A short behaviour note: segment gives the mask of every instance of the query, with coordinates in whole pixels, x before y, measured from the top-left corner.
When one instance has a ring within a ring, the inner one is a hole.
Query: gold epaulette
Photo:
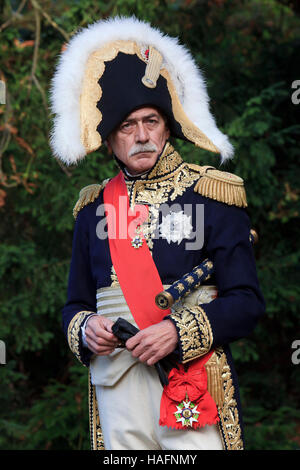
[[[79,194],[79,198],[73,209],[73,215],[76,220],[79,211],[88,204],[92,202],[99,196],[100,192],[105,186],[109,180],[108,178],[107,180],[105,180],[100,184],[92,184],[82,188]]]
[[[234,205],[240,207],[247,207],[247,199],[243,179],[236,175],[223,171],[218,170],[210,166],[201,166],[194,164],[189,164],[190,169],[199,173],[199,179],[194,188],[194,191],[204,196],[230,205]]]

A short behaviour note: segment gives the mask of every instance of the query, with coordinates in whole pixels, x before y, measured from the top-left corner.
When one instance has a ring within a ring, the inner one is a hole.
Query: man
[[[76,221],[67,302],[63,310],[63,325],[71,350],[83,364],[90,367],[90,404],[92,448],[97,449],[104,445],[108,449],[243,449],[243,431],[237,380],[228,343],[251,333],[264,308],[264,303],[258,284],[250,237],[250,224],[244,209],[247,205],[242,178],[215,169],[185,163],[168,140],[171,135],[211,151],[221,153],[223,162],[233,154],[227,138],[217,128],[209,110],[204,81],[188,52],[176,42],[136,19],[124,18],[96,23],[75,36],[62,57],[53,82],[52,96],[53,110],[56,115],[52,141],[53,153],[67,163],[75,163],[106,142],[120,169],[118,175],[109,181],[83,188],[74,210]],[[170,308],[163,310],[155,303],[155,296],[174,283],[181,298]],[[124,318],[140,330],[122,345],[115,329],[118,316]],[[162,364],[169,381],[163,387],[156,369],[158,362]],[[202,282],[197,288],[188,288],[199,274]],[[203,279],[204,267],[210,267],[212,275]]]
[[[153,168],[170,135],[169,129],[167,128],[166,121],[156,108],[144,107],[131,113],[108,138],[108,147],[119,159],[131,175],[136,176],[143,174]],[[162,358],[173,352],[177,344],[177,330],[171,321],[163,321],[139,333],[127,342],[126,347],[131,351],[133,356],[138,358],[149,365],[153,365]],[[119,341],[111,332],[113,322],[107,318],[96,315],[87,321],[85,333],[88,348],[96,354],[103,355],[112,353]]]

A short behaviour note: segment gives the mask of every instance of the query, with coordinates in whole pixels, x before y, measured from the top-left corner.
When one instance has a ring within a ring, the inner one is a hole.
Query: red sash
[[[132,246],[131,242],[135,227],[145,221],[148,216],[148,207],[143,205],[136,205],[133,211],[129,206],[129,202],[126,184],[122,171],[116,177],[109,181],[104,190],[104,203],[108,226],[109,247],[113,265],[124,296],[137,325],[141,329],[160,322],[167,315],[171,313],[170,310],[162,310],[155,304],[155,296],[164,290],[160,277],[145,240],[142,233],[139,234],[143,240],[142,246],[136,249]]]
[[[137,227],[143,223],[148,217],[148,207],[143,205],[136,205],[133,211],[129,206],[129,200],[124,176],[121,171],[116,177],[109,181],[104,190],[104,202],[108,228],[109,245],[112,262],[123,293],[130,310],[139,328],[144,329],[163,320],[165,316],[170,314],[171,310],[161,310],[155,303],[155,296],[163,290],[163,285],[147,244],[141,231],[139,235],[144,243],[138,248],[133,248],[132,241]],[[191,362],[187,372],[181,364],[178,369],[172,369],[169,375],[169,385],[164,388],[161,401],[160,416],[159,424],[178,429],[190,427],[194,428],[215,423],[219,420],[216,405],[207,390],[207,375],[204,365],[213,352]]]

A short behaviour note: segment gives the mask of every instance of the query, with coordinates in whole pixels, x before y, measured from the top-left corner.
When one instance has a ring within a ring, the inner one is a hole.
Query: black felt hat
[[[116,18],[100,21],[89,26],[73,36],[65,51],[61,55],[52,83],[51,92],[51,100],[52,110],[55,115],[51,138],[51,144],[54,154],[68,164],[76,163],[89,153],[98,149],[117,126],[134,110],[142,106],[152,106],[162,111],[167,118],[171,135],[189,141],[198,146],[220,154],[223,161],[233,156],[233,148],[228,139],[217,127],[213,116],[210,111],[205,81],[200,70],[187,49],[179,43],[177,39],[165,35],[148,24],[135,18]]]
[[[150,88],[144,85],[142,79],[145,75],[145,63],[141,61],[137,55],[128,55],[123,53],[119,53],[116,58],[107,64],[104,72],[99,82],[103,94],[97,104],[97,106],[102,115],[102,119],[97,128],[104,142],[110,134],[132,111],[141,107],[148,106],[154,107],[161,111],[167,119],[169,129],[172,136],[187,140],[183,133],[180,124],[175,120],[172,109],[172,102],[168,87],[166,78],[160,75],[154,88]]]

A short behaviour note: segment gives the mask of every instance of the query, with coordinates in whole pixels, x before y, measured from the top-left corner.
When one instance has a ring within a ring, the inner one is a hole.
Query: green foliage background
[[[0,449],[89,449],[87,394],[87,370],[73,359],[61,330],[61,309],[65,301],[73,230],[72,208],[82,187],[114,175],[114,164],[104,150],[91,155],[77,167],[66,168],[52,157],[48,141],[51,124],[49,109],[49,87],[57,59],[63,45],[78,28],[111,15],[135,15],[176,36],[191,49],[206,77],[212,110],[220,127],[228,134],[236,149],[236,158],[222,169],[236,173],[245,179],[251,219],[261,238],[255,249],[259,276],[267,305],[267,313],[251,336],[232,345],[240,380],[245,424],[247,449],[297,449],[300,443],[299,384],[299,366],[292,363],[292,341],[300,338],[297,314],[300,296],[299,277],[299,133],[299,106],[292,103],[292,81],[300,80],[299,59],[300,28],[299,5],[296,1],[260,0],[205,1],[197,0],[98,0],[57,1],[43,0],[5,1],[0,5],[0,69],[0,77],[7,85],[7,103],[0,106],[0,316],[0,339],[6,342],[7,364],[0,367]],[[218,157],[186,143],[178,142],[176,147],[188,161],[219,166]]]

